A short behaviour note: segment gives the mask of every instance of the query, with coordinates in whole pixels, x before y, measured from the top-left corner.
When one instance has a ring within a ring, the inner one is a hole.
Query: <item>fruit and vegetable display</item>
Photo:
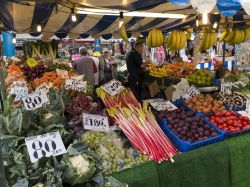
[[[165,41],[164,42],[165,38],[165,37],[161,30],[160,30],[156,28],[154,28],[154,29],[150,31],[147,39],[147,43],[149,48],[153,48],[162,46]]]
[[[45,73],[47,69],[47,65],[41,64],[35,64],[34,66],[30,66],[26,64],[27,65],[22,66],[21,69],[26,78],[28,82],[35,80],[37,78],[38,78],[42,77],[44,73]]]
[[[250,129],[250,120],[248,117],[239,115],[234,111],[230,110],[232,111],[218,112],[216,113],[212,116],[208,117],[208,120],[214,124],[219,128],[226,131],[231,132],[235,132],[247,129]]]
[[[101,165],[102,168],[105,173],[110,173],[119,171],[123,169],[129,168],[143,163],[149,161],[149,158],[138,151],[134,149],[130,148],[126,148],[124,144],[126,143],[119,137],[117,133],[113,132],[94,132],[88,131],[90,132],[86,132],[82,137],[82,140],[87,143],[90,148],[94,151],[96,155],[98,155],[101,159],[102,164]]]
[[[157,66],[157,65],[153,63],[149,63],[145,69],[145,71],[149,72],[149,76],[150,75],[154,77],[173,77],[182,78],[187,76],[193,73],[193,66],[191,63],[183,62],[175,62],[177,63],[169,64],[165,64],[161,66]]]
[[[214,75],[209,71],[203,70],[196,70],[193,74],[186,77],[190,84],[192,84],[200,87],[211,86],[212,84],[212,79]]]
[[[205,140],[219,135],[218,131],[216,131],[216,129],[204,122],[204,119],[198,116],[194,116],[193,112],[187,111],[184,107],[180,107],[179,109],[166,113],[166,119],[168,122],[168,128],[172,131],[181,139],[185,141],[192,142],[197,142]]]
[[[225,106],[224,106],[222,101],[214,99],[211,94],[200,94],[195,96],[190,99],[185,99],[185,104],[190,108],[195,111],[205,113],[205,114],[214,113],[219,111],[223,111],[225,110]]]
[[[185,32],[176,30],[174,30],[174,32],[173,30],[167,40],[167,48],[171,51],[181,50],[181,49],[185,47],[187,42],[187,38]]]
[[[216,98],[218,100],[222,101],[224,105],[231,107],[234,107],[231,109],[238,108],[244,108],[246,106],[247,98],[246,96],[238,92],[234,92],[228,93],[219,92],[214,94],[214,98]]]

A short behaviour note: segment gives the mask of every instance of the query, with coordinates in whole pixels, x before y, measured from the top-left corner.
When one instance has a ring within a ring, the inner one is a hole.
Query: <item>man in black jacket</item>
[[[128,54],[126,61],[128,73],[128,79],[129,85],[131,89],[139,101],[141,97],[142,86],[143,74],[143,69],[146,65],[146,63],[143,63],[143,59],[142,56],[144,48],[144,44],[142,43],[136,43],[135,46]]]

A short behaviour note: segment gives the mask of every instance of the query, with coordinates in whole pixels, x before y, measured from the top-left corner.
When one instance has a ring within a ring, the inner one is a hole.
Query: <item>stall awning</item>
[[[118,28],[119,16],[115,15],[95,15],[77,14],[77,21],[72,23],[71,16],[71,7],[86,8],[105,8],[128,11],[140,11],[184,14],[188,15],[186,19],[163,18],[129,17],[123,17],[126,24],[126,30],[131,33],[136,32],[146,32],[155,27],[157,27],[164,31],[169,31],[176,28],[194,27],[195,23],[196,15],[197,14],[190,4],[180,5],[175,5],[165,0],[95,0],[86,0],[82,1],[76,0],[69,1],[61,0],[57,0],[58,4],[56,5],[56,1],[44,0],[37,1],[1,0],[0,12],[0,16],[4,25],[7,30],[12,30],[18,33],[32,33],[36,36],[36,28],[39,23],[42,27],[42,32],[51,36],[55,34],[60,37],[63,37],[68,35],[73,36],[86,35],[99,36],[109,34],[118,34]]]

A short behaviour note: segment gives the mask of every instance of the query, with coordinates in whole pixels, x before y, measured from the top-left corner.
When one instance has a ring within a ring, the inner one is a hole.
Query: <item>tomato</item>
[[[216,126],[221,129],[224,127],[221,125]]]
[[[231,110],[230,113],[233,117],[234,116],[236,115],[235,111]]]
[[[233,119],[232,121],[231,119],[227,121],[227,123],[230,127],[231,126],[234,124]]]
[[[236,126],[235,131],[239,131],[240,129],[241,128],[237,127]]]
[[[244,116],[238,116],[239,121],[240,120],[244,120]]]
[[[229,111],[225,112],[224,116],[225,115],[227,117],[231,116],[231,114]]]
[[[220,112],[216,112],[215,115],[217,117],[221,117],[222,115],[222,113]]]
[[[228,126],[225,122],[223,125],[223,127],[227,127]]]
[[[224,128],[223,129],[223,130],[228,131],[228,128],[226,127]]]

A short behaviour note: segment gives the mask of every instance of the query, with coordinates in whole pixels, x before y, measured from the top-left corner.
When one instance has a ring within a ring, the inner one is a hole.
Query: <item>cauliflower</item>
[[[62,163],[63,164],[65,165],[65,168],[63,172],[63,181],[68,184],[73,185],[84,183],[92,177],[96,170],[96,165],[95,160],[91,157],[82,152],[78,152],[71,147],[73,146],[69,146],[68,151],[68,153],[63,156]]]
[[[78,174],[80,175],[85,173],[88,172],[89,168],[89,163],[83,156],[79,155],[77,156],[76,156],[69,158],[70,164],[71,162],[72,167],[76,169]]]

